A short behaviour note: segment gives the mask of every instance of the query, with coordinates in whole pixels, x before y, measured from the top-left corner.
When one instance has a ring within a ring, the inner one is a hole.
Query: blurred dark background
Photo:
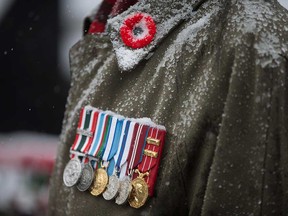
[[[0,21],[0,33],[1,37],[0,44],[0,63],[1,67],[0,80],[0,96],[1,100],[0,113],[2,113],[0,128],[0,132],[8,132],[18,130],[23,130],[36,131],[48,133],[59,134],[64,111],[65,102],[69,85],[68,80],[61,77],[58,56],[59,16],[59,8],[58,1],[54,0],[47,1],[29,0],[24,1],[15,1],[10,7],[5,16]]]
[[[60,133],[64,110],[69,84],[68,49],[81,37],[82,23],[83,17],[99,4],[99,0],[52,0],[48,1],[28,0],[23,1],[9,0],[0,0],[0,39],[0,109],[1,117],[0,132],[7,132],[23,130],[42,132],[52,134],[58,134]],[[282,5],[287,7],[288,0],[278,0]]]
[[[8,0],[0,0],[0,108],[1,118],[0,131],[5,133],[14,131],[25,130],[53,134],[59,134],[61,130],[61,125],[70,82],[68,56],[69,48],[81,38],[82,34],[82,24],[84,17],[90,13],[98,4],[100,0],[54,0],[46,1],[28,0],[24,1]]]
[[[70,47],[80,39],[82,34],[82,25],[84,17],[90,13],[99,4],[100,0],[51,0],[47,1],[31,0],[0,0],[0,124],[0,215],[23,215],[27,216],[44,215],[48,205],[49,179],[53,168],[59,137],[70,80],[68,54]],[[288,0],[278,0],[284,7],[288,8]]]
[[[59,137],[70,80],[68,55],[70,47],[82,37],[82,24],[85,16],[89,14],[93,8],[97,7],[99,0],[52,0],[48,1],[28,0],[23,1],[11,0],[0,0],[0,126],[0,215],[23,215],[27,216],[44,215],[48,207],[49,179],[53,169]]]

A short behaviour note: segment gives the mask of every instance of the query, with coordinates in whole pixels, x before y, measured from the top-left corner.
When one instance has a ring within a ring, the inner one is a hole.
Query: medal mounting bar
[[[147,137],[146,142],[147,140],[147,144],[156,145],[154,146],[159,146],[160,145],[160,141],[161,140],[150,137]]]
[[[153,151],[146,149],[144,151],[144,155],[148,156],[149,157],[157,158],[158,156],[158,152]]]
[[[77,128],[77,134],[78,134],[89,137],[93,137],[93,132],[79,128]]]
[[[105,200],[115,199],[115,202],[119,205],[125,204],[127,200],[132,208],[139,208],[144,205],[148,197],[153,195],[154,188],[156,180],[162,152],[166,130],[164,126],[155,124],[151,119],[145,118],[137,119],[124,117],[110,111],[104,111],[88,106],[84,106],[81,111],[74,143],[70,149],[70,161],[66,166],[63,173],[63,178],[64,184],[68,187],[76,186],[80,191],[86,191],[90,187],[90,193],[95,196],[102,194]]]
[[[84,153],[73,150],[72,149],[71,147],[70,150],[70,154],[73,154],[78,157],[86,157],[86,153],[85,155]]]

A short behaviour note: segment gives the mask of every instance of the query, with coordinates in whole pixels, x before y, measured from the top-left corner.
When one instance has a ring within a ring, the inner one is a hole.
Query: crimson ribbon
[[[154,192],[155,182],[156,184],[157,175],[161,158],[162,153],[164,145],[166,132],[167,131],[155,128],[149,128],[148,137],[149,137],[160,140],[160,142],[159,146],[151,144],[146,144],[145,150],[149,150],[158,153],[157,158],[151,157],[144,154],[141,162],[138,166],[138,170],[142,173],[149,172],[149,176],[147,176],[144,178],[147,184],[148,184],[149,192],[149,196],[153,196]],[[137,177],[139,175],[135,173],[133,176],[133,179]]]
[[[139,125],[137,122],[134,129],[132,141],[129,153],[127,160],[128,164],[128,168],[126,171],[126,175],[129,175],[132,169],[136,168],[137,165],[141,162],[145,145],[146,143],[147,131],[148,133],[149,126],[145,125]]]

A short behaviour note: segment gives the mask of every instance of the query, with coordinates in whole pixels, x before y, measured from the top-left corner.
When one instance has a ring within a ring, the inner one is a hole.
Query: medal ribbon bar
[[[119,137],[119,143],[117,151],[113,158],[111,160],[109,164],[108,171],[110,173],[116,173],[119,178],[120,168],[120,162],[122,158],[125,147],[126,142],[123,140],[127,140],[126,139],[125,137],[127,136],[130,125],[130,121],[125,119],[124,118],[122,125],[121,132],[117,134]]]
[[[112,117],[107,114],[103,112],[101,112],[99,113],[98,122],[95,130],[95,134],[93,138],[92,145],[88,152],[88,155],[97,158],[99,162],[100,161],[102,157],[102,153],[104,152],[107,142],[107,135],[109,132],[111,124],[111,121]],[[94,167],[96,167],[96,164],[94,164]]]
[[[80,131],[87,131],[91,133],[92,135],[97,123],[98,116],[98,114],[97,110],[90,107],[84,107],[81,111],[80,117],[77,130]],[[86,133],[80,134],[82,133],[77,133],[76,136],[74,143],[71,148],[71,150],[80,152],[86,154],[90,147],[93,139],[93,135],[92,137],[86,135]]]
[[[159,142],[159,146],[147,142],[144,152],[148,152],[148,155],[144,154],[143,153],[143,158],[141,163],[138,166],[139,172],[144,173],[149,172],[149,175],[145,177],[145,179],[149,186],[149,196],[153,196],[155,183],[156,181],[159,166],[162,152],[164,145],[164,139],[166,132],[167,131],[156,128],[150,128],[149,131],[148,137],[149,137]],[[134,178],[138,177],[134,174]],[[157,157],[153,157],[157,155]]]
[[[63,175],[63,180],[65,185],[69,187],[73,186],[77,184],[77,188],[84,191],[86,188],[82,188],[83,178],[87,179],[86,178],[86,168],[83,173],[83,167],[87,167],[88,163],[83,166],[86,158],[86,153],[89,149],[91,145],[92,141],[92,137],[87,136],[86,132],[91,132],[92,136],[95,128],[98,116],[97,110],[90,107],[84,107],[81,111],[77,129],[80,133],[76,134],[75,140],[70,150],[70,157],[72,158],[67,164],[64,170]],[[82,165],[81,163],[79,159],[82,159]],[[85,134],[80,132],[85,131]],[[80,184],[80,189],[79,187]]]
[[[123,119],[119,120],[119,118],[116,125],[116,127],[113,140],[112,147],[108,157],[109,159],[109,165],[107,171],[108,175],[111,176],[113,174],[115,166],[115,161],[114,159],[120,145],[121,131],[122,133],[123,124],[124,120]]]
[[[136,168],[139,163],[140,163],[142,159],[143,153],[146,143],[146,139],[148,134],[149,126],[140,124],[138,128],[134,132],[132,146],[127,160],[128,162],[128,168],[126,174],[127,175],[131,174],[131,171],[135,168]]]
[[[119,172],[120,170],[119,179],[121,179],[126,175],[127,163],[128,154],[132,143],[132,138],[136,122],[132,122],[129,120],[128,119],[126,126],[123,136],[121,149],[119,153],[119,156],[116,163],[116,167]]]
[[[95,169],[101,160],[105,168],[99,166],[95,173],[94,182],[90,189],[91,194],[97,196],[104,192],[107,186],[107,193],[103,194],[103,197],[108,200],[112,199],[117,195],[115,190],[120,184],[122,185],[116,200],[116,204],[123,204],[126,198],[122,194],[129,194],[133,185],[129,203],[133,208],[138,208],[145,204],[148,194],[153,197],[154,186],[156,181],[158,169],[163,148],[166,131],[164,127],[154,124],[149,118],[137,119],[133,119],[125,118],[109,111],[102,111],[87,105],[81,109],[76,136],[70,151],[72,158],[76,156],[70,164],[63,175],[63,179],[66,186],[70,187],[77,184],[77,188],[81,191],[85,191],[89,186],[86,181],[90,177],[93,170],[90,164],[90,159],[94,164]],[[85,158],[85,162],[89,161],[89,163],[82,164],[83,174],[81,174],[80,168],[73,170],[76,164],[78,166],[80,162],[76,158]],[[145,196],[141,197],[142,190],[139,186],[139,182],[145,189]],[[111,178],[112,188],[110,184],[108,189],[108,173]],[[76,178],[82,175],[78,183]],[[136,168],[136,174],[132,173]],[[131,183],[131,174],[133,180]]]
[[[117,133],[117,124],[119,120],[115,117],[111,117],[111,125],[108,133],[107,142],[105,150],[103,154],[102,160],[104,163],[110,161],[110,160],[115,154],[117,150],[119,142],[114,142],[116,131]]]

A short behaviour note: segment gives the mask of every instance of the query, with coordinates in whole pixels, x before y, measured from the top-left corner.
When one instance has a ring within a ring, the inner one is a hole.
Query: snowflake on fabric
[[[120,29],[120,33],[122,40],[125,45],[130,47],[134,49],[142,48],[146,46],[151,43],[156,33],[156,27],[155,23],[153,19],[150,15],[143,13],[135,13],[135,14],[128,16],[124,21]]]

